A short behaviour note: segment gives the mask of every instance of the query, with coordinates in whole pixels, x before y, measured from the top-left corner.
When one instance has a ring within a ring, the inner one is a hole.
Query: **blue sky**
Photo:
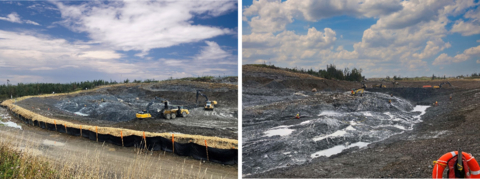
[[[324,69],[327,64],[335,64],[341,68],[362,68],[363,72],[367,77],[404,76],[423,76],[440,75],[453,76],[480,73],[480,10],[478,0],[399,1],[341,0],[328,1],[300,0],[269,1],[264,0],[243,0],[242,24],[243,32],[243,64],[258,63],[265,63],[285,67]]]
[[[148,1],[0,1],[0,79],[4,84],[8,78],[12,83],[49,82],[69,82],[99,79],[123,81],[125,79],[160,79],[210,75],[215,76],[221,75],[238,76],[238,20],[237,1],[166,1],[162,2]]]

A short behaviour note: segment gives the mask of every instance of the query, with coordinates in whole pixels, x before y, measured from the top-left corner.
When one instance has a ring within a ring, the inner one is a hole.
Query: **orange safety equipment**
[[[442,156],[436,161],[434,161],[434,167],[432,173],[432,178],[442,178],[443,173],[445,169],[447,166],[448,161],[458,155],[458,151],[453,151],[448,153],[447,153]],[[470,170],[470,176],[467,172],[466,178],[480,178],[480,168],[477,162],[474,157],[470,154],[462,151],[462,155],[465,159],[467,166],[468,164],[468,168],[466,167],[464,168]]]

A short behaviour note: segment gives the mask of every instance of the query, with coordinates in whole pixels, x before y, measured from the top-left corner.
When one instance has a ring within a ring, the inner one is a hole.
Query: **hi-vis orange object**
[[[434,161],[434,167],[432,173],[432,178],[441,178],[449,160],[454,157],[458,154],[458,151],[453,151],[448,153],[447,153],[442,156],[436,161]],[[470,175],[464,176],[467,178],[480,178],[480,168],[477,162],[474,157],[470,154],[465,152],[462,152],[462,156],[464,156],[466,160],[466,162],[470,171]]]

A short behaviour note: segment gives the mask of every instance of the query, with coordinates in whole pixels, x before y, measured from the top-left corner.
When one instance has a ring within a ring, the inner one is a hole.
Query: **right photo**
[[[428,1],[310,0],[242,0],[242,7],[242,140],[242,178],[347,178],[351,177],[374,178],[451,178],[480,177],[480,168],[474,156],[480,156],[479,120],[480,112],[480,9],[478,0],[446,1]]]

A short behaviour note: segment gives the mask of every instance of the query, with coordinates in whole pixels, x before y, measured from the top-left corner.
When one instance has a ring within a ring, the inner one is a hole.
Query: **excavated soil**
[[[449,81],[454,86],[441,89],[424,89],[417,86],[436,85],[437,82],[409,82],[395,88],[390,85],[382,89],[367,89],[363,96],[350,96],[349,90],[361,87],[361,83],[321,79],[314,77],[297,77],[282,71],[264,70],[258,67],[244,66],[243,73],[243,177],[308,177],[335,178],[354,177],[409,177],[424,178],[431,177],[432,163],[445,153],[459,148],[476,156],[480,156],[480,139],[475,135],[480,124],[477,116],[480,115],[480,81]],[[293,120],[295,113],[300,113],[302,118]],[[317,88],[318,92],[311,92],[311,88]],[[438,106],[433,105],[437,100]],[[367,82],[372,84],[377,82]]]
[[[215,136],[225,138],[237,139],[238,133],[238,111],[237,107],[238,101],[237,97],[238,92],[236,84],[195,82],[191,81],[185,82],[166,82],[137,85],[133,84],[103,88],[78,94],[43,98],[35,97],[29,98],[16,103],[18,105],[24,108],[47,117],[60,119],[75,123],[83,124],[96,125],[106,127],[114,127],[153,132],[168,132],[209,136]],[[180,105],[189,110],[190,114],[186,117],[178,117],[174,119],[166,120],[159,115],[158,111],[164,108],[163,100],[168,100],[171,106],[175,106]],[[196,90],[204,90],[201,92],[208,96],[209,100],[215,100],[219,103],[213,111],[207,111],[202,108],[206,98],[200,96],[196,104]],[[146,109],[146,105],[154,100],[154,103],[149,107],[154,118],[148,119],[136,119],[135,114],[140,111]]]

